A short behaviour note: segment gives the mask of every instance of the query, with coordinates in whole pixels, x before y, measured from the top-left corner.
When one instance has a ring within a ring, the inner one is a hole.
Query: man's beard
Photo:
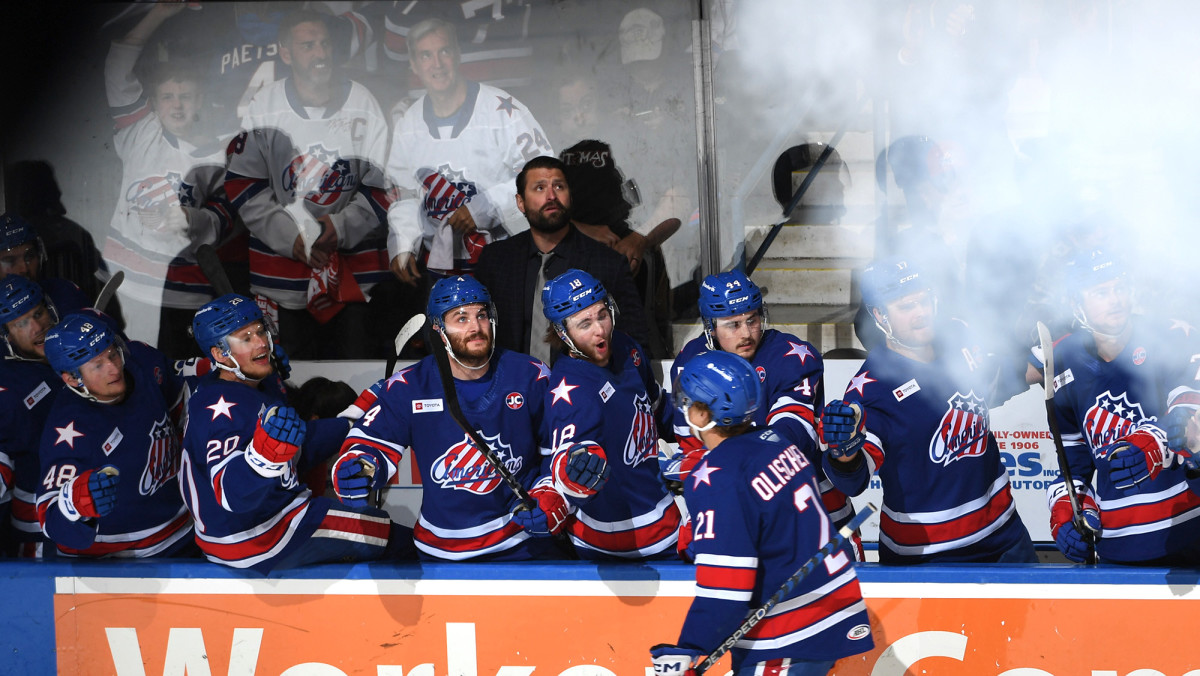
[[[492,341],[488,340],[483,347],[472,350],[467,344],[469,340],[483,334],[483,332],[475,332],[471,334],[455,334],[447,333],[453,352],[462,363],[469,366],[479,366],[487,362],[492,352]]]
[[[555,215],[547,216],[538,211],[526,216],[531,228],[540,232],[549,233],[558,232],[569,224],[571,219],[570,209],[563,204]]]

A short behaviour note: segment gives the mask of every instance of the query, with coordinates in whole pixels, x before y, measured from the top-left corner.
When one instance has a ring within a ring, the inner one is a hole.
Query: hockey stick
[[[481,435],[466,419],[461,409],[445,345],[430,321],[427,325],[426,340],[435,360],[443,390],[444,407],[457,425],[464,431],[471,441],[497,471],[509,488],[521,502],[523,509],[532,509],[536,504],[530,496],[528,492],[486,442]]]
[[[119,270],[110,276],[109,280],[106,282],[97,296],[93,308],[98,311],[104,313],[107,307],[123,282],[125,276],[123,270]]]
[[[1072,520],[1076,529],[1085,539],[1089,547],[1088,564],[1096,564],[1098,559],[1096,550],[1095,533],[1086,524],[1083,517],[1081,503],[1073,479],[1066,455],[1053,404],[1055,372],[1053,344],[1049,331],[1045,324],[1039,321],[1036,326],[1042,352],[1043,368],[1043,384],[1045,392],[1045,404],[1049,428],[1054,442],[1061,474],[1064,481],[1072,513]]]
[[[728,651],[763,619],[798,584],[831,555],[846,543],[850,538],[876,510],[875,504],[867,504],[850,522],[843,527],[791,576],[784,583],[782,587],[773,594],[767,602],[749,614],[742,624],[714,651],[695,669],[696,676],[700,676],[715,665]]]
[[[394,349],[387,360],[385,371],[385,378],[390,377],[393,373],[401,352],[405,346],[414,335],[419,332],[426,320],[425,314],[418,313],[411,318],[405,323],[397,334],[394,341]]]

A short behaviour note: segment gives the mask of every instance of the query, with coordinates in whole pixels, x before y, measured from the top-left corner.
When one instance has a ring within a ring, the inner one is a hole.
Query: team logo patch
[[[319,143],[311,146],[306,152],[295,157],[284,170],[282,176],[282,186],[284,190],[320,206],[328,206],[334,203],[345,193],[357,190],[359,180],[348,161],[339,157],[337,152],[328,149]]]
[[[442,487],[483,495],[491,492],[503,481],[499,473],[482,452],[473,444],[468,436],[464,434],[463,438],[449,448],[433,462],[430,471],[431,479]],[[483,437],[508,470],[519,475],[523,462],[522,458],[514,456],[511,446],[503,442],[498,434]]]
[[[862,624],[851,628],[847,634],[847,638],[851,640],[859,640],[865,638],[870,635],[870,630],[869,625]]]
[[[443,399],[439,398],[437,399],[432,399],[414,400],[412,403],[412,412],[416,413],[439,412],[443,411]]]
[[[1144,347],[1139,347],[1134,350],[1132,356],[1132,360],[1135,365],[1140,365],[1144,363],[1146,359],[1146,351]]]
[[[606,404],[615,392],[615,388],[611,384],[610,382],[605,382],[604,386],[600,389],[599,394],[602,399]]]
[[[633,402],[634,414],[624,451],[624,461],[629,467],[634,467],[644,461],[657,458],[657,431],[650,401],[645,393],[635,395]]]
[[[929,454],[931,461],[940,465],[947,466],[956,460],[982,456],[986,450],[989,428],[989,412],[984,400],[972,391],[964,395],[958,391],[947,400],[948,408],[941,421],[936,434],[930,443]]]
[[[911,395],[921,390],[920,386],[915,379],[912,379],[892,391],[897,402],[899,402]]]
[[[1084,417],[1083,436],[1095,452],[1127,435],[1138,422],[1147,419],[1140,404],[1131,402],[1125,392],[1115,395],[1108,390],[1096,397],[1094,404],[1088,409]]]
[[[167,415],[165,414],[153,426],[148,433],[150,440],[146,464],[143,471],[139,485],[139,494],[149,496],[178,474],[180,467],[180,449],[178,439]]]
[[[123,434],[118,427],[113,430],[113,431],[102,445],[102,449],[106,456],[111,454],[114,449],[120,444],[123,439]]]
[[[42,382],[24,398],[24,404],[28,410],[32,410],[51,390],[47,383]]]
[[[523,406],[524,400],[522,394],[513,391],[512,393],[508,394],[505,400],[506,405],[512,410],[518,410]]]
[[[429,168],[418,169],[417,176],[424,189],[424,209],[427,216],[433,221],[441,221],[472,199],[478,192],[476,185],[465,178],[464,172],[454,170],[447,164],[443,164],[435,171]]]
[[[635,367],[640,366],[641,362],[641,357],[640,352],[636,349],[631,349],[631,358]]]
[[[756,366],[755,370],[757,374],[760,379],[760,382],[765,382],[766,376],[766,371],[764,367],[760,366]]]

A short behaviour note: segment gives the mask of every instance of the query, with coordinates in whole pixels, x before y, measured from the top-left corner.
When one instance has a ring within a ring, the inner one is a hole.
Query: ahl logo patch
[[[1084,417],[1083,434],[1091,449],[1097,450],[1127,435],[1136,424],[1147,419],[1140,404],[1131,402],[1125,392],[1116,395],[1108,390],[1096,397],[1095,403],[1088,409]]]
[[[986,450],[989,428],[989,412],[984,400],[972,391],[966,394],[957,392],[948,399],[948,408],[929,447],[929,455],[932,462],[944,466],[960,459],[982,456]]]
[[[473,443],[465,433],[463,438],[454,444],[434,461],[430,469],[431,479],[442,487],[483,495],[491,492],[502,482],[502,478],[483,453]],[[514,457],[511,446],[503,442],[498,434],[494,436],[483,436],[484,439],[509,471],[515,475],[519,474],[523,463],[521,457]]]
[[[508,394],[505,400],[507,406],[512,410],[517,410],[521,408],[524,402],[523,397],[519,392],[513,392]]]

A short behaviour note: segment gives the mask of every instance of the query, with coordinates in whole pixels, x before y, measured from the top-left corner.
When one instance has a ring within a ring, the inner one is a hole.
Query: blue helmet
[[[29,242],[37,241],[37,234],[32,224],[17,214],[9,212],[0,215],[0,251],[8,250]]]
[[[256,321],[263,321],[263,314],[254,300],[237,294],[227,294],[211,301],[200,308],[193,317],[192,328],[193,336],[201,350],[208,357],[211,347],[218,347],[224,354],[229,352],[228,335],[241,327]]]
[[[577,269],[572,269],[547,282],[543,287],[541,294],[544,314],[547,320],[561,332],[565,330],[563,324],[566,318],[599,302],[609,302],[611,311],[613,311],[607,291],[597,279],[588,273]]]
[[[738,315],[761,309],[763,303],[760,289],[741,269],[735,269],[730,271],[705,277],[701,286],[698,304],[701,317],[707,320]]]
[[[20,317],[32,310],[44,301],[44,294],[39,284],[21,275],[9,274],[0,281],[0,335],[7,335],[7,323]]]
[[[1078,252],[1068,263],[1066,270],[1067,285],[1073,297],[1094,286],[1119,278],[1127,276],[1127,268],[1120,256],[1109,254],[1100,250]]]
[[[736,354],[720,351],[710,351],[691,359],[684,367],[674,384],[674,397],[677,406],[685,410],[693,403],[702,403],[710,409],[717,426],[729,426],[753,420],[763,398],[763,384],[753,366],[746,360]]]
[[[861,276],[861,286],[863,301],[869,307],[885,308],[886,304],[909,294],[931,288],[918,267],[903,258],[894,257],[875,261],[864,269]]]
[[[47,335],[45,341],[45,355],[50,365],[56,372],[69,374],[76,378],[81,378],[80,367],[95,357],[103,353],[117,341],[117,336],[108,323],[83,313],[71,313],[62,319]]]
[[[429,296],[426,313],[431,324],[437,328],[444,328],[444,317],[447,312],[464,305],[479,303],[488,306],[489,316],[494,321],[495,313],[489,292],[483,284],[472,276],[444,277],[434,285]]]

